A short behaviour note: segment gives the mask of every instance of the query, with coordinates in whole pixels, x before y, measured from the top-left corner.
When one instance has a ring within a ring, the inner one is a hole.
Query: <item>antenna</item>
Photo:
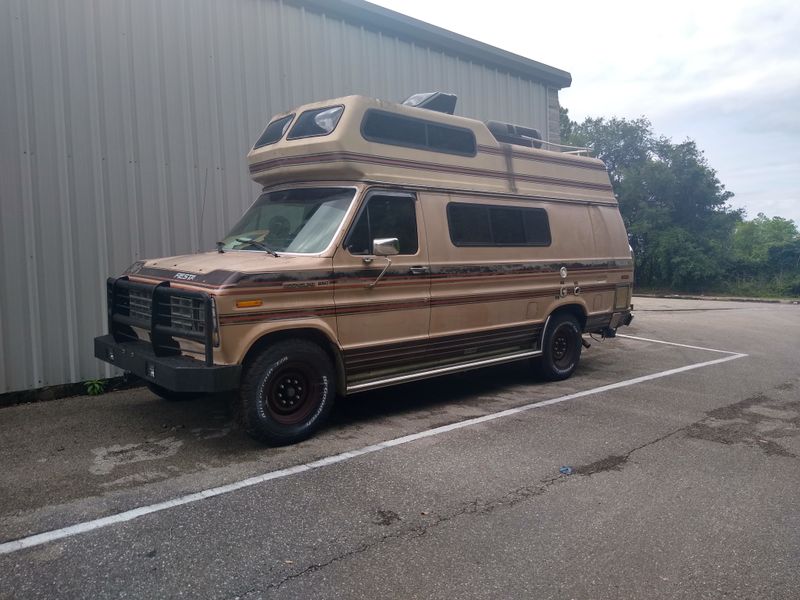
[[[207,182],[208,168],[206,167],[204,171],[204,180],[202,200],[201,207],[199,223],[198,236],[198,246],[197,251],[199,251],[202,242],[203,222],[205,204],[206,198]]]

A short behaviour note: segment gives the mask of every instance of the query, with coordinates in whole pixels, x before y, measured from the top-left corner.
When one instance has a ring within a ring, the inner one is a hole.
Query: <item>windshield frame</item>
[[[258,201],[263,194],[273,192],[294,189],[319,188],[334,188],[354,191],[353,196],[347,209],[339,225],[332,236],[328,245],[319,252],[291,252],[277,250],[279,257],[326,257],[336,247],[359,204],[359,199],[364,189],[364,185],[351,184],[342,184],[341,182],[329,183],[322,181],[317,181],[300,184],[285,184],[268,187],[264,187],[258,194],[254,200],[241,214],[240,218],[246,214]],[[244,252],[250,254],[267,254],[263,249],[255,248],[250,249],[238,248],[224,250],[225,253],[234,252]]]

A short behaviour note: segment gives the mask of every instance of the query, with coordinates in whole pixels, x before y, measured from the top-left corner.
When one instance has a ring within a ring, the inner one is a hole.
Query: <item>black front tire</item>
[[[304,340],[288,340],[275,343],[262,352],[246,367],[240,390],[240,418],[247,433],[256,440],[275,446],[295,443],[308,438],[323,424],[332,409],[335,397],[335,373],[331,360],[325,351],[314,343]]]
[[[189,400],[197,398],[204,394],[197,392],[179,392],[171,390],[150,382],[146,382],[146,385],[150,391],[163,399],[176,402]]]
[[[582,348],[582,334],[580,326],[576,318],[569,314],[563,313],[552,317],[544,334],[541,357],[534,363],[539,376],[550,381],[557,381],[569,378],[573,373],[578,365]]]

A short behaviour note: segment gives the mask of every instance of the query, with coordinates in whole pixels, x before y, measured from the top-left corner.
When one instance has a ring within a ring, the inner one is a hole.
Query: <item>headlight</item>
[[[171,325],[176,329],[191,332],[197,332],[202,333],[205,329],[205,322],[204,307],[201,301],[190,298],[186,298],[178,296],[174,296],[170,297]]]
[[[174,295],[169,298],[170,322],[172,328],[181,332],[205,335],[206,331],[206,302],[201,299]],[[211,297],[211,316],[213,345],[217,347],[220,343],[216,304],[215,298]]]

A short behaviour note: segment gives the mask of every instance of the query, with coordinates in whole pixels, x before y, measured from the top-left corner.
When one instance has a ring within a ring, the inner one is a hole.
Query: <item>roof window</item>
[[[367,140],[386,144],[423,149],[436,152],[472,156],[476,155],[476,142],[474,133],[470,129],[458,127],[373,109],[366,112],[361,128],[362,136]]]

